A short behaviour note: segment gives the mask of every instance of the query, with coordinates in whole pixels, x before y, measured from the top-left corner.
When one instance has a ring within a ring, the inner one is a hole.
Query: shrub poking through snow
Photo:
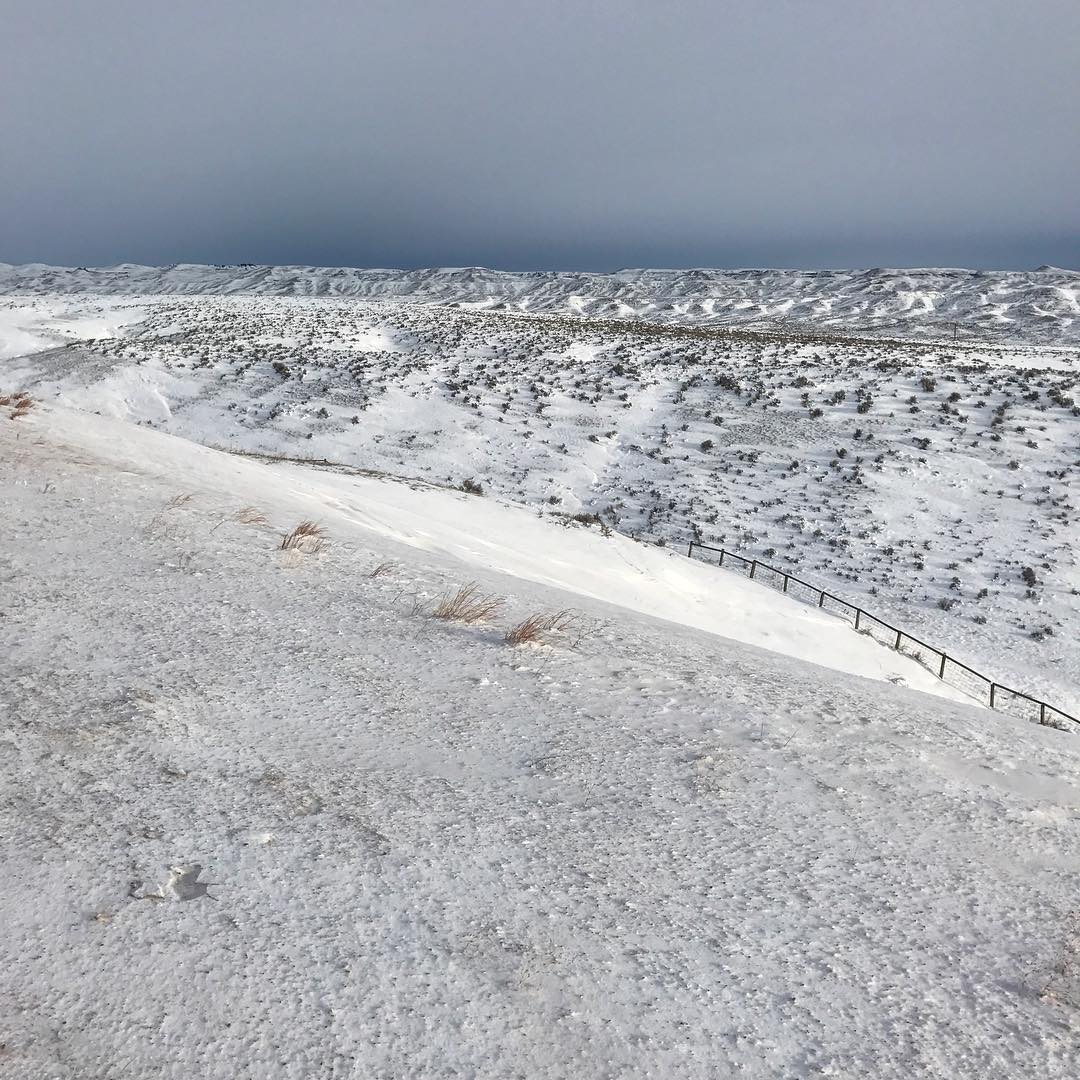
[[[529,643],[544,644],[551,635],[564,634],[572,628],[575,622],[574,613],[568,609],[552,613],[535,613],[505,632],[504,640],[508,645],[517,646]]]
[[[8,395],[0,395],[0,407],[11,407],[10,419],[15,420],[25,415],[33,408],[34,400],[22,392]]]
[[[268,524],[267,516],[253,506],[247,506],[240,509],[234,513],[233,518],[236,522],[247,525],[262,526]]]
[[[283,535],[280,546],[281,550],[289,551],[294,550],[305,553],[312,554],[319,552],[323,547],[325,542],[324,531],[321,525],[311,521],[302,521],[290,532]]]
[[[481,593],[477,583],[473,582],[460,587],[455,594],[442,597],[431,613],[434,618],[471,624],[487,621],[495,616],[505,603],[502,597]]]
[[[395,568],[393,563],[385,561],[375,566],[369,573],[367,577],[376,578],[387,575],[392,574]]]

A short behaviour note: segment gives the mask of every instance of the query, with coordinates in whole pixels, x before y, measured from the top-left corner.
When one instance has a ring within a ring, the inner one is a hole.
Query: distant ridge
[[[409,270],[293,266],[176,264],[162,267],[121,264],[109,267],[74,268],[0,263],[0,293],[13,294],[254,295],[390,299],[409,302],[472,305],[489,309],[737,327],[793,326],[935,338],[954,334],[1059,345],[1080,344],[1080,272],[1046,266],[1033,271],[984,271],[953,268],[796,271],[764,269],[625,269],[610,273],[497,271],[479,266]]]

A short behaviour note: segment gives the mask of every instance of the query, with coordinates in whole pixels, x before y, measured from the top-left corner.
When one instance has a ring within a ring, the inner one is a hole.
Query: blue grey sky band
[[[612,269],[622,266],[1080,266],[1080,4],[1075,0],[742,0],[308,0],[94,0],[0,0],[0,261],[67,264],[241,262],[366,266],[487,265],[502,268]]]

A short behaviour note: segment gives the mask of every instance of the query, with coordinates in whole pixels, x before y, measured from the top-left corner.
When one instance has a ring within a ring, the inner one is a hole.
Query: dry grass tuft
[[[393,563],[384,561],[373,568],[368,575],[369,578],[376,578],[387,575],[392,574],[395,568]]]
[[[454,595],[442,597],[431,613],[431,617],[470,624],[479,623],[493,618],[501,609],[505,599],[494,595],[480,593],[478,583],[472,582],[459,588]]]
[[[1037,989],[1040,998],[1047,1002],[1080,1006],[1080,910],[1067,912],[1064,922],[1064,936],[1057,955],[1050,967],[1039,979]]]
[[[567,634],[576,624],[575,614],[568,609],[552,613],[535,613],[505,632],[504,640],[508,645],[517,646],[530,643],[544,645],[550,636]]]
[[[268,524],[268,518],[258,508],[251,506],[246,506],[236,511],[233,515],[233,520],[241,524],[259,526],[264,526]]]
[[[297,551],[309,554],[317,553],[322,550],[325,544],[325,536],[323,527],[313,521],[302,521],[290,532],[283,535],[280,546],[280,550],[291,551]]]
[[[34,406],[35,402],[25,393],[20,392],[14,394],[0,395],[0,407],[11,407],[10,419],[14,420],[26,415]]]

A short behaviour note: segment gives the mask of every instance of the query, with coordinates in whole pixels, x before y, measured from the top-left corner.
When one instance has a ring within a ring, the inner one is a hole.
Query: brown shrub
[[[14,394],[0,395],[0,407],[11,407],[10,419],[14,420],[26,415],[33,407],[35,403],[26,393],[19,392]]]
[[[551,635],[566,634],[575,624],[575,614],[568,609],[552,613],[535,613],[505,632],[504,640],[508,645],[517,646],[529,643],[544,644]]]
[[[324,529],[317,523],[310,521],[301,521],[291,532],[284,534],[279,549],[288,551],[293,550],[311,554],[317,553],[323,549],[325,542]]]
[[[256,507],[250,506],[246,506],[233,513],[233,520],[239,523],[248,525],[263,526],[268,524],[268,518],[260,511]]]
[[[471,624],[485,621],[493,617],[502,607],[505,601],[501,597],[480,593],[478,583],[472,582],[459,588],[454,595],[442,597],[431,612],[432,617]]]

